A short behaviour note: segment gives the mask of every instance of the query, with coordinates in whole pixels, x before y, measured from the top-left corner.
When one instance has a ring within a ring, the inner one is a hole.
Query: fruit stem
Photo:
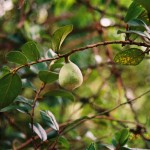
[[[69,56],[66,56],[65,58],[65,62],[68,63],[69,63]]]

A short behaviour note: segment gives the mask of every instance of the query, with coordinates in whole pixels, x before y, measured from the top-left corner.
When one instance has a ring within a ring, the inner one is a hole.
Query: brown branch
[[[32,108],[32,111],[30,116],[31,118],[31,126],[32,132],[32,136],[34,147],[35,150],[36,150],[37,147],[35,141],[34,132],[34,128],[33,130],[34,126],[34,112],[36,104],[37,101],[40,95],[40,94],[44,88],[45,86],[45,85],[43,82],[39,90],[39,92],[38,90],[35,96],[34,101]]]
[[[13,69],[12,72],[16,72],[20,69],[24,67],[33,65],[39,63],[49,61],[56,60],[62,58],[64,58],[73,54],[77,52],[86,50],[92,48],[100,46],[104,46],[114,44],[133,45],[148,47],[150,47],[150,45],[146,43],[141,42],[127,41],[105,41],[103,42],[99,42],[95,44],[91,44],[84,47],[76,48],[65,54],[59,55],[57,57],[53,58],[42,59],[35,62],[27,63],[29,64],[22,65],[18,67]]]

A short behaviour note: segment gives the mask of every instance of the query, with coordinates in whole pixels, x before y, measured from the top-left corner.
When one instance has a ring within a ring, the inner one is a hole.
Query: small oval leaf
[[[45,83],[50,83],[56,81],[58,78],[59,74],[55,73],[56,72],[46,71],[41,71],[40,70],[39,75],[40,80],[44,82]]]
[[[9,52],[6,57],[6,58],[8,61],[23,65],[26,64],[27,64],[27,60],[26,56],[22,53],[18,51],[11,51],[13,52]]]
[[[37,123],[33,125],[33,129],[35,133],[39,136],[42,141],[46,141],[47,140],[47,136],[46,132],[43,128],[39,123]],[[30,126],[31,128],[31,123]]]
[[[125,50],[121,52],[120,52],[117,54],[116,55],[114,59],[114,60],[117,64],[128,65],[137,65],[143,60],[145,55],[142,50],[135,48],[130,48],[132,49]]]
[[[45,122],[46,120],[46,123],[48,123],[50,127],[57,131],[59,131],[59,126],[56,120],[54,115],[49,111],[42,111],[40,112],[42,117]]]
[[[51,43],[52,41],[52,49],[58,53],[63,42],[67,36],[73,29],[73,25],[68,25],[64,26],[58,29],[53,33]]]
[[[30,41],[26,43],[22,46],[21,51],[22,49],[22,51],[29,60],[33,61],[37,61],[40,57],[40,55],[38,47],[34,41]]]
[[[12,103],[19,94],[21,90],[22,84],[21,79],[18,74],[15,74],[12,73],[8,74],[0,79],[0,109],[5,107]]]

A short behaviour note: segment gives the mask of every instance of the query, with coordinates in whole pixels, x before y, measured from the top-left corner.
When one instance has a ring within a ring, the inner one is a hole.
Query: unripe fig
[[[81,85],[83,81],[83,77],[81,72],[77,65],[76,65],[70,61],[65,64],[64,65],[61,69],[59,75],[59,82],[60,86],[68,90],[73,90]]]

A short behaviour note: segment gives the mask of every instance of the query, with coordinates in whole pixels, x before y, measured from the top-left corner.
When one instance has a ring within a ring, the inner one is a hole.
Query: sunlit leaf
[[[48,71],[41,71],[40,70],[39,75],[40,80],[44,82],[45,83],[50,83],[56,81],[58,78],[59,74],[54,72]]]
[[[29,60],[33,61],[37,61],[40,57],[40,55],[38,47],[36,43],[32,41],[28,41],[30,42],[25,43],[21,48],[22,51]]]
[[[40,112],[43,119],[45,121],[50,125],[50,127],[57,131],[59,131],[59,126],[56,120],[54,115],[49,111],[42,111]]]
[[[135,48],[130,48],[132,49],[125,50],[118,53],[116,55],[114,59],[114,60],[117,64],[128,65],[137,65],[143,60],[145,55],[142,50]]]
[[[13,52],[9,52],[6,57],[6,58],[8,61],[13,62],[19,64],[23,64],[21,65],[27,64],[27,60],[26,56],[22,53],[18,51],[11,51]]]
[[[37,123],[33,125],[33,129],[35,133],[39,136],[42,141],[46,141],[47,139],[47,134],[45,130],[43,128],[39,123]],[[31,123],[30,126],[31,128]]]
[[[52,44],[52,49],[56,52],[58,53],[63,42],[69,33],[73,30],[73,26],[71,25],[68,25],[64,26],[58,29],[53,33],[52,38],[52,42],[51,40]]]
[[[12,103],[19,94],[21,90],[22,85],[21,80],[21,78],[17,75],[19,74],[15,74],[11,73],[9,74],[8,74],[0,79],[0,108],[3,108],[7,106]]]

